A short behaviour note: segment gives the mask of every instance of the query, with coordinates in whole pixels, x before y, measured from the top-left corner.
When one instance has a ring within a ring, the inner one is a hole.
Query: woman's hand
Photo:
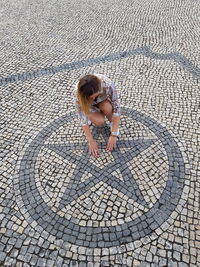
[[[108,140],[107,147],[107,151],[111,152],[112,150],[116,148],[116,144],[117,138],[116,136],[110,136]]]
[[[89,144],[89,153],[96,158],[100,156],[98,155],[100,155],[98,150],[98,146],[95,140],[94,139],[88,142]]]

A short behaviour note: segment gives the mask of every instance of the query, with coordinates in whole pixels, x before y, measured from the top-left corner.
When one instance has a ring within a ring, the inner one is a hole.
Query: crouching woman
[[[100,74],[90,74],[86,75],[79,80],[76,86],[75,95],[75,104],[84,133],[88,142],[90,154],[95,157],[99,157],[99,152],[97,143],[93,137],[89,126],[93,123],[98,126],[104,124],[106,118],[110,122],[111,132],[107,142],[107,151],[111,151],[116,148],[116,144],[119,133],[119,125],[121,112],[119,99],[117,93],[114,83],[110,79],[104,75]]]

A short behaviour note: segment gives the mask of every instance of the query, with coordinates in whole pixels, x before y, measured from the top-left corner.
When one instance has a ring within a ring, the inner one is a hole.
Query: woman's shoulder
[[[105,75],[104,74],[94,73],[94,75],[98,77],[100,80],[101,78],[102,84],[103,82],[103,87],[108,87],[112,84],[112,80]]]

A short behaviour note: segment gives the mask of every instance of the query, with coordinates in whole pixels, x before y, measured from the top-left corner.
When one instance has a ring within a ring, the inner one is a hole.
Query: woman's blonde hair
[[[86,75],[79,80],[77,87],[77,95],[81,109],[85,114],[88,114],[90,109],[91,101],[89,97],[93,94],[98,92],[102,93],[103,92],[102,83],[100,79],[96,76],[91,74],[87,74],[89,75]]]

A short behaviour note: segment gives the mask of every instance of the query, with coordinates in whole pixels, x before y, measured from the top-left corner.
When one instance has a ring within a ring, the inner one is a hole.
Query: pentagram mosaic
[[[184,184],[184,164],[180,149],[172,136],[167,129],[148,116],[136,111],[123,108],[123,114],[120,127],[121,131],[116,150],[111,153],[106,152],[106,142],[110,132],[109,127],[105,126],[100,127],[92,126],[94,136],[99,145],[101,156],[97,160],[88,155],[87,144],[73,112],[52,122],[36,135],[26,150],[21,161],[19,183],[19,190],[29,216],[48,232],[57,237],[74,244],[90,247],[111,247],[133,241],[150,234],[166,221],[178,204]]]

